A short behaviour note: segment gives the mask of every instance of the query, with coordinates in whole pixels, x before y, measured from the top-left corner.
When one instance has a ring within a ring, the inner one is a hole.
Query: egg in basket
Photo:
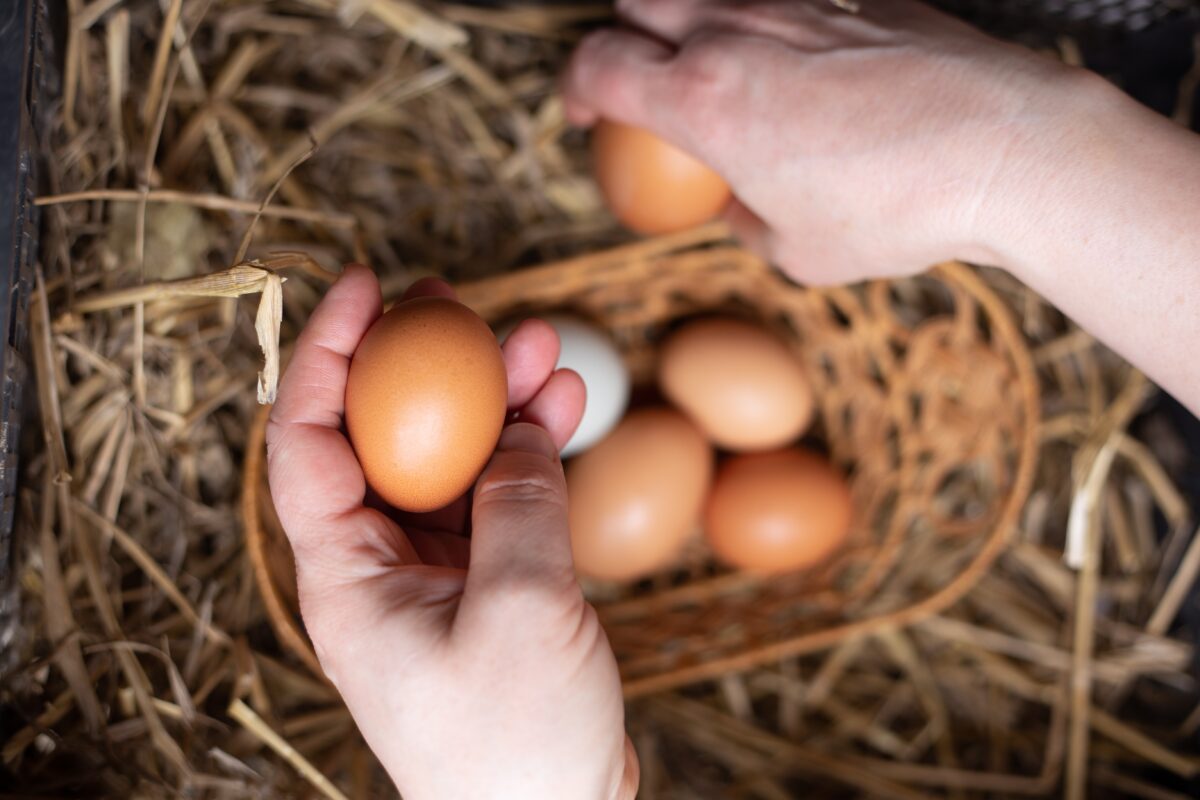
[[[582,582],[608,633],[629,696],[670,688],[836,644],[847,637],[936,614],[966,592],[1000,553],[1029,492],[1034,468],[1039,407],[1032,359],[1006,308],[975,271],[961,264],[944,264],[917,278],[827,289],[797,287],[754,255],[728,243],[715,225],[459,286],[460,300],[499,328],[521,316],[557,315],[612,342],[632,392],[588,390],[606,403],[590,446],[566,460],[573,542]],[[318,674],[320,669],[299,619],[292,557],[270,501],[266,480],[263,408],[251,432],[244,474],[243,516],[249,554],[273,627],[284,645]],[[614,369],[595,340],[581,350]],[[767,389],[766,399],[754,400],[755,368]],[[624,522],[601,519],[619,511],[624,497]]]

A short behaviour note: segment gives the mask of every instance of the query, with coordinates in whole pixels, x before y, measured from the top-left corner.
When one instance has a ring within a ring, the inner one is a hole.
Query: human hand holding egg
[[[633,798],[637,784],[637,759],[624,733],[623,704],[615,661],[592,608],[585,601],[574,576],[567,525],[566,490],[558,450],[573,433],[583,410],[583,386],[571,371],[554,371],[559,345],[551,327],[535,320],[520,325],[504,343],[506,409],[523,421],[506,427],[473,489],[469,539],[465,538],[466,505],[460,502],[428,514],[393,515],[368,506],[364,473],[342,428],[351,357],[383,309],[378,283],[368,269],[351,264],[312,314],[283,378],[267,431],[269,476],[274,503],[295,555],[302,614],[324,671],[343,696],[362,733],[406,798],[526,797]],[[441,282],[421,282],[405,296],[453,296]]]
[[[835,284],[914,273],[951,257],[1008,266],[1013,231],[1041,225],[1041,218],[1025,219],[1024,186],[1038,186],[1039,177],[1076,148],[1055,138],[1069,125],[1055,122],[1067,107],[1079,108],[1082,86],[1065,65],[995,40],[915,0],[859,3],[855,13],[829,0],[766,0],[747,4],[728,0],[618,0],[616,9],[622,25],[589,32],[575,52],[562,80],[566,115],[577,126],[597,126],[593,138],[599,183],[615,215],[636,232],[662,233],[688,209],[698,210],[688,221],[696,225],[721,209],[691,170],[673,203],[662,203],[663,185],[681,175],[682,158],[646,141],[651,135],[704,163],[728,182],[736,199],[723,212],[742,242],[804,284]],[[653,182],[641,202],[628,201],[626,169]]]

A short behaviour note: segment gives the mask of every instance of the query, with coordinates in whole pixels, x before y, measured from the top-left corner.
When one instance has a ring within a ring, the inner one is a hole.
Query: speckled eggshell
[[[400,510],[426,512],[446,506],[468,491],[493,453],[507,415],[507,374],[499,345],[489,326],[468,307],[444,297],[420,297],[396,305],[372,325],[354,353],[347,380],[345,420],[350,439],[368,482],[385,501]]]
[[[829,558],[847,539],[853,516],[850,490],[843,476],[823,457],[798,447],[773,452],[739,455],[725,462],[719,470],[705,509],[705,532],[710,546],[719,559],[730,565],[758,573],[780,573],[812,567]]]
[[[591,142],[593,169],[600,190],[613,214],[627,227],[641,234],[663,234],[695,226],[712,219],[722,211],[731,199],[731,188],[717,173],[691,155],[643,129],[602,120],[593,129]]]
[[[570,531],[576,570],[582,575],[602,580],[621,581],[636,579],[671,565],[697,526],[711,478],[714,458],[711,448],[695,425],[678,412],[664,407],[633,410],[605,439],[567,464]]]
[[[784,342],[759,325],[732,318],[708,318],[690,322],[669,337],[660,352],[658,375],[659,386],[670,401],[690,416],[717,446],[732,451],[764,451],[788,445],[804,433],[814,417],[815,395],[798,359]]]

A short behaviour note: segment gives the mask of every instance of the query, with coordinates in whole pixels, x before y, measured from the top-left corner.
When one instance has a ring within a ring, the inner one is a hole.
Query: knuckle
[[[575,60],[584,64],[590,63],[603,51],[610,36],[610,30],[602,28],[587,33],[582,37],[577,46],[574,56]]]
[[[656,5],[655,0],[616,0],[615,5],[615,10],[619,16],[627,19],[636,16],[638,11]]]
[[[286,427],[277,417],[277,413],[273,407],[268,417],[265,429],[265,440],[268,457],[269,459],[273,451],[277,451],[280,447],[286,431]]]
[[[304,427],[304,423],[292,422],[285,422],[278,414],[276,405],[269,414],[264,433],[267,461],[268,465],[281,460],[286,452],[293,449],[293,443],[297,441],[295,435],[299,428]]]
[[[560,471],[552,470],[544,460],[527,453],[509,453],[502,464],[484,474],[476,488],[475,503],[508,502],[528,504],[561,503],[565,496],[565,485]]]
[[[615,7],[618,16],[626,20],[634,21],[646,18],[659,18],[678,11],[681,4],[678,0],[616,0]]]
[[[683,121],[697,135],[714,132],[722,127],[723,121],[732,118],[731,109],[736,107],[740,92],[744,91],[741,68],[738,59],[730,57],[727,38],[719,35],[701,35],[687,43],[673,62],[673,89]]]
[[[638,76],[632,75],[617,62],[602,65],[597,67],[591,80],[590,93],[598,102],[600,106],[614,114],[633,114],[639,107],[640,94]]]
[[[272,482],[279,479],[281,470],[285,470],[287,463],[286,455],[289,445],[289,430],[287,426],[277,421],[273,415],[268,420],[265,431],[266,464],[268,473],[268,480]]]
[[[581,66],[585,75],[593,75],[597,77],[607,74],[611,74],[612,56],[619,51],[620,46],[619,35],[614,29],[602,28],[585,34],[577,48],[575,57]]]
[[[726,89],[731,71],[718,37],[701,35],[688,42],[680,51],[674,63],[674,71],[679,87],[697,99],[709,99]]]

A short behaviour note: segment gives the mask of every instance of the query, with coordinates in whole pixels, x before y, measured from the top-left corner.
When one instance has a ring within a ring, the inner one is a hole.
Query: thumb
[[[659,121],[671,75],[668,67],[675,53],[674,49],[649,36],[632,31],[608,28],[594,31],[584,38],[568,64],[560,81],[567,117],[574,124],[590,125],[600,117],[639,127],[653,127],[652,122]]]
[[[568,527],[566,483],[557,450],[549,434],[541,427],[528,423],[517,423],[504,429],[495,453],[476,484],[472,512],[472,534],[470,560],[464,599],[493,596],[498,591],[519,595],[579,591],[575,580]]]

